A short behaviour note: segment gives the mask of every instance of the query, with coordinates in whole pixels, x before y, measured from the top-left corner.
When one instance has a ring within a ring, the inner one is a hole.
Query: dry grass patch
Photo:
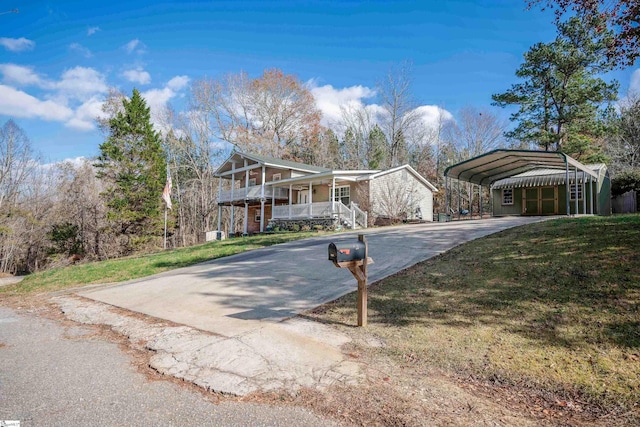
[[[640,421],[640,232],[640,215],[612,217],[591,217],[556,220],[515,228],[471,242],[372,285],[369,294],[369,326],[365,329],[342,328],[356,337],[375,336],[386,344],[382,348],[366,350],[377,354],[420,369],[435,369],[454,375],[527,390],[561,407],[579,407],[591,413],[633,422]],[[311,316],[322,321],[352,325],[355,321],[355,294],[350,294],[313,312]]]

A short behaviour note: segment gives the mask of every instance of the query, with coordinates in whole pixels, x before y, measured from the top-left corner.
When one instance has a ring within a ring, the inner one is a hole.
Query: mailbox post
[[[345,268],[349,269],[356,279],[358,284],[357,313],[357,320],[358,326],[366,326],[367,322],[367,265],[374,262],[368,255],[368,244],[365,236],[359,233],[358,241],[345,244],[338,244],[330,243],[329,248],[329,260],[333,261],[334,265],[339,268]]]

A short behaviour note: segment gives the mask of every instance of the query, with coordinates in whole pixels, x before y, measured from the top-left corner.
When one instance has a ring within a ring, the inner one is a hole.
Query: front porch
[[[342,226],[354,229],[360,227],[367,228],[368,214],[353,203],[348,206],[339,201],[326,201],[324,202],[316,202],[301,204],[293,204],[273,206],[270,223],[285,220],[318,220],[329,219],[333,221],[335,226]]]

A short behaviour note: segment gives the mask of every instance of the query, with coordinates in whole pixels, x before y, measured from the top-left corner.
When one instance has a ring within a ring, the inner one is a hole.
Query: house
[[[241,233],[246,234],[265,231],[268,227],[285,229],[320,228],[365,228],[377,217],[392,217],[433,221],[433,194],[437,189],[408,165],[401,166],[387,170],[335,170],[249,153],[234,151],[214,174],[220,178],[218,200],[218,232],[222,231],[222,209],[226,207],[230,209],[231,224],[235,224],[235,213],[238,208],[243,209],[244,217]],[[235,234],[239,230],[235,228],[231,231]],[[224,180],[228,181],[228,185],[223,185]]]
[[[474,185],[480,187],[478,194],[482,195],[482,187],[489,187],[491,208],[493,216],[516,215],[525,215],[590,214],[609,215],[611,211],[611,185],[607,169],[604,164],[585,165],[563,153],[546,151],[497,149],[448,167],[445,171],[445,189],[447,212],[455,202],[453,195],[453,181],[470,183],[472,193]],[[458,210],[463,210],[458,196]]]

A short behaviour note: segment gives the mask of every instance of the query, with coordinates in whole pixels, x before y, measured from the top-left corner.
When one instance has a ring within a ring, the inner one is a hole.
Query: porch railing
[[[233,190],[233,195],[231,190],[225,190],[220,192],[219,202],[227,202],[244,200],[249,199],[259,199],[262,195],[262,187],[258,185],[256,186],[237,188]],[[264,193],[264,197],[269,200],[273,197],[280,199],[288,199],[288,189],[279,187],[273,187],[265,186]]]
[[[355,224],[359,224],[362,228],[367,228],[368,222],[368,213],[365,211],[361,210],[357,204],[355,203],[351,203],[351,209],[353,213],[352,215],[353,217],[353,223]]]
[[[308,204],[297,204],[274,206],[272,209],[272,219],[291,219],[314,218],[337,218],[341,224],[354,228],[357,223],[366,229],[367,224],[367,213],[361,210],[354,204],[352,209],[340,202],[319,202]]]

